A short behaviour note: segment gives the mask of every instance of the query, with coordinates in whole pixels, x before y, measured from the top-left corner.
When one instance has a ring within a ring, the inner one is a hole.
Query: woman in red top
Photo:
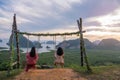
[[[27,73],[30,68],[35,68],[36,63],[38,59],[38,54],[36,52],[35,47],[32,47],[31,51],[30,52],[26,54],[26,66],[25,70]]]

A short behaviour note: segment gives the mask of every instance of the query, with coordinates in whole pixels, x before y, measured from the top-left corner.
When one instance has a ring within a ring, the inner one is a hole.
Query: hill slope
[[[35,41],[33,42],[28,39],[22,35],[21,34],[17,37],[19,37],[19,46],[23,48],[36,46],[37,47],[41,47],[41,44],[37,41]],[[16,46],[16,39],[14,37],[14,46]],[[11,36],[10,35],[9,42],[6,44],[10,45]],[[30,45],[27,45],[28,44]]]
[[[119,50],[120,48],[120,41],[119,41],[115,39],[110,38],[108,39],[104,39],[98,44],[97,48],[100,49],[109,49],[112,50],[110,49],[115,50]]]
[[[80,47],[80,40],[78,39],[73,39],[75,40],[70,40],[64,41],[57,45],[58,48],[60,46],[67,49],[76,49]],[[86,48],[89,49],[94,48],[95,45],[87,39],[84,39],[85,45]]]

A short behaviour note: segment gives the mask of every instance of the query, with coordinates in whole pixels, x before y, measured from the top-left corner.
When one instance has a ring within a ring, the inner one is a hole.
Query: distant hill
[[[97,46],[101,41],[100,40],[96,40],[92,42],[93,44]]]
[[[116,40],[117,39],[107,38],[109,39],[104,39],[100,41],[99,40],[95,42],[92,42],[87,39],[84,39],[85,44],[85,48],[88,49],[101,49],[104,50],[102,49],[106,50],[110,50],[108,49],[113,50],[119,50],[120,48],[120,41]],[[73,39],[75,40],[70,40],[64,41],[58,44],[57,47],[63,47],[61,48],[72,49],[79,48],[80,47],[80,43],[79,39]]]
[[[112,38],[108,38],[110,39],[104,39],[98,44],[97,48],[100,49],[110,49],[119,50],[120,48],[120,41],[117,40]]]
[[[57,47],[59,47],[59,46],[64,48],[71,49],[80,48],[80,40],[78,39],[73,39],[75,40],[70,40],[64,41],[58,44]],[[95,47],[95,45],[87,39],[84,39],[85,45],[85,46],[87,49],[91,49]]]
[[[2,42],[1,38],[0,41],[1,42]]]
[[[33,42],[29,40],[21,34],[19,36],[19,46],[23,48],[26,48],[27,46],[27,43],[29,43],[29,46],[27,47],[30,47],[34,46]],[[10,45],[10,41],[11,37],[10,35],[9,42],[8,41],[7,45]],[[14,46],[16,46],[16,41],[14,37]]]
[[[53,41],[47,41],[46,44],[55,44],[55,42]]]

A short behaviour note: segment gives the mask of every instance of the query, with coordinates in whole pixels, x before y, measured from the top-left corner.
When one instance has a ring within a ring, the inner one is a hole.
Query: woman
[[[64,67],[64,53],[62,48],[60,47],[58,47],[58,48],[55,54],[54,53],[55,58],[54,65],[57,67],[59,65],[62,67]]]
[[[30,52],[26,54],[26,66],[25,70],[27,73],[30,68],[35,68],[36,63],[38,59],[38,53],[37,55],[35,47],[32,47]]]

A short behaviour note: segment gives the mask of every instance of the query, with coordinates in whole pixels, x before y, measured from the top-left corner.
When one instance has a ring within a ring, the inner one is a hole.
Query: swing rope
[[[54,50],[56,53],[56,36],[53,36],[53,38]]]
[[[65,49],[66,45],[66,35],[64,35],[63,38],[64,46],[63,44],[63,49]]]
[[[28,34],[27,46],[27,54],[29,50],[29,48],[28,50],[29,44],[29,36]]]
[[[41,43],[40,44],[41,40],[40,42],[40,36],[38,36],[38,41],[37,50],[37,54],[39,52],[39,48]]]

